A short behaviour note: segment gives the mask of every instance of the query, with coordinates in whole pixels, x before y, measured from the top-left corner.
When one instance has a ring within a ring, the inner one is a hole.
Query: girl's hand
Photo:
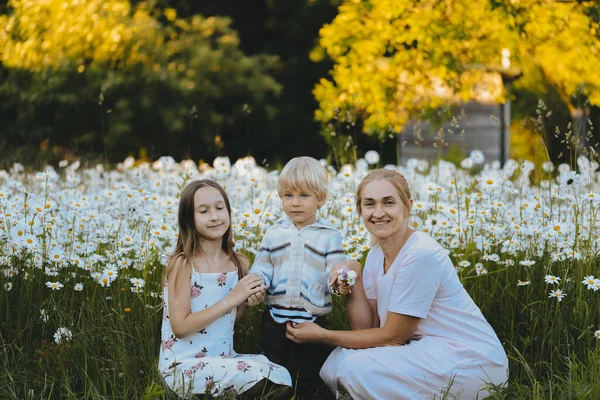
[[[316,324],[312,322],[295,323],[291,322],[286,322],[286,337],[296,343],[305,343],[319,341],[323,336],[325,329]]]
[[[247,299],[246,304],[250,306],[255,306],[261,303],[266,295],[266,286],[265,289],[259,292],[252,295]]]
[[[266,287],[264,284],[263,278],[258,275],[254,274],[247,275],[240,280],[226,298],[233,304],[237,306],[243,303],[250,297],[254,294],[259,293],[262,291],[266,291]]]

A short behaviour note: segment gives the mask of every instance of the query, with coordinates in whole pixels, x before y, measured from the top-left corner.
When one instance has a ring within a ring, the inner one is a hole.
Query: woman
[[[406,179],[396,171],[380,169],[371,172],[359,185],[356,197],[357,209],[369,231],[377,242],[369,251],[363,272],[358,262],[350,265],[358,275],[356,283],[347,296],[347,309],[352,331],[329,331],[311,323],[289,324],[287,328],[288,338],[299,343],[314,341],[339,346],[329,357],[320,372],[321,377],[337,395],[346,392],[356,399],[429,399],[447,394],[465,399],[482,398],[487,395],[486,384],[504,385],[508,377],[508,361],[504,350],[496,335],[460,282],[446,250],[426,234],[412,230],[408,225],[410,211],[413,202]],[[332,272],[332,286],[343,293],[347,290]]]

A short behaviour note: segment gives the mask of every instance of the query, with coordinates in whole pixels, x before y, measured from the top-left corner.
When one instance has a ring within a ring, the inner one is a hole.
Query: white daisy
[[[591,276],[586,276],[582,282],[584,284],[585,284],[588,290],[592,290],[596,291],[599,289],[600,285],[600,279],[595,278],[594,276],[590,275]]]
[[[47,287],[52,289],[53,290],[57,290],[57,291],[64,287],[64,286],[62,283],[58,282],[53,282],[47,281],[45,284]]]
[[[555,289],[557,290],[551,290],[551,292],[549,294],[549,298],[555,297],[560,303],[565,296],[566,298],[566,293],[564,292],[560,289]]]

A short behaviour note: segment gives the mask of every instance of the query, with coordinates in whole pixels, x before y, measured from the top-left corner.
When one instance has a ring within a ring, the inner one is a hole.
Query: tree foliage
[[[138,2],[134,8],[128,0],[10,0],[8,13],[0,16],[0,55],[2,82],[0,86],[0,116],[6,123],[5,132],[9,133],[0,144],[6,147],[47,143],[64,146],[79,152],[89,151],[110,154],[113,160],[119,160],[149,143],[157,148],[156,153],[198,157],[214,154],[220,135],[242,131],[249,110],[262,109],[269,120],[269,105],[282,88],[271,75],[277,64],[277,57],[263,55],[247,56],[239,49],[239,39],[228,18],[193,16],[181,19],[174,8],[158,9],[148,2]]]
[[[350,110],[352,119],[361,119],[364,132],[401,131],[409,119],[417,117],[425,110],[433,109],[449,101],[467,101],[476,97],[476,86],[486,74],[496,74],[498,86],[502,87],[498,72],[514,76],[517,69],[523,73],[515,84],[518,88],[542,92],[548,85],[555,88],[563,101],[572,108],[578,106],[571,100],[583,84],[583,92],[592,105],[600,105],[600,76],[595,72],[600,61],[599,25],[588,2],[543,0],[496,0],[482,1],[460,0],[372,0],[368,1],[346,0],[340,5],[338,17],[320,30],[320,45],[335,62],[330,72],[331,80],[322,79],[313,91],[320,105],[315,117],[324,123],[336,118],[340,110]],[[502,67],[502,49],[509,49],[511,56],[511,68]],[[501,100],[505,93],[501,90],[495,92],[496,100]]]

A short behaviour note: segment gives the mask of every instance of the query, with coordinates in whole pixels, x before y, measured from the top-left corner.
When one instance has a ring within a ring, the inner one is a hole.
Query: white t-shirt
[[[495,354],[504,356],[504,351],[495,333],[462,285],[458,277],[446,250],[433,239],[424,233],[415,231],[409,238],[390,267],[387,273],[383,275],[384,255],[379,246],[373,246],[367,257],[363,274],[363,282],[367,298],[371,300],[377,300],[377,308],[381,327],[385,324],[387,313],[392,312],[421,318],[412,338],[417,340],[425,336],[431,336],[468,344],[471,349],[477,353],[495,358]]]

